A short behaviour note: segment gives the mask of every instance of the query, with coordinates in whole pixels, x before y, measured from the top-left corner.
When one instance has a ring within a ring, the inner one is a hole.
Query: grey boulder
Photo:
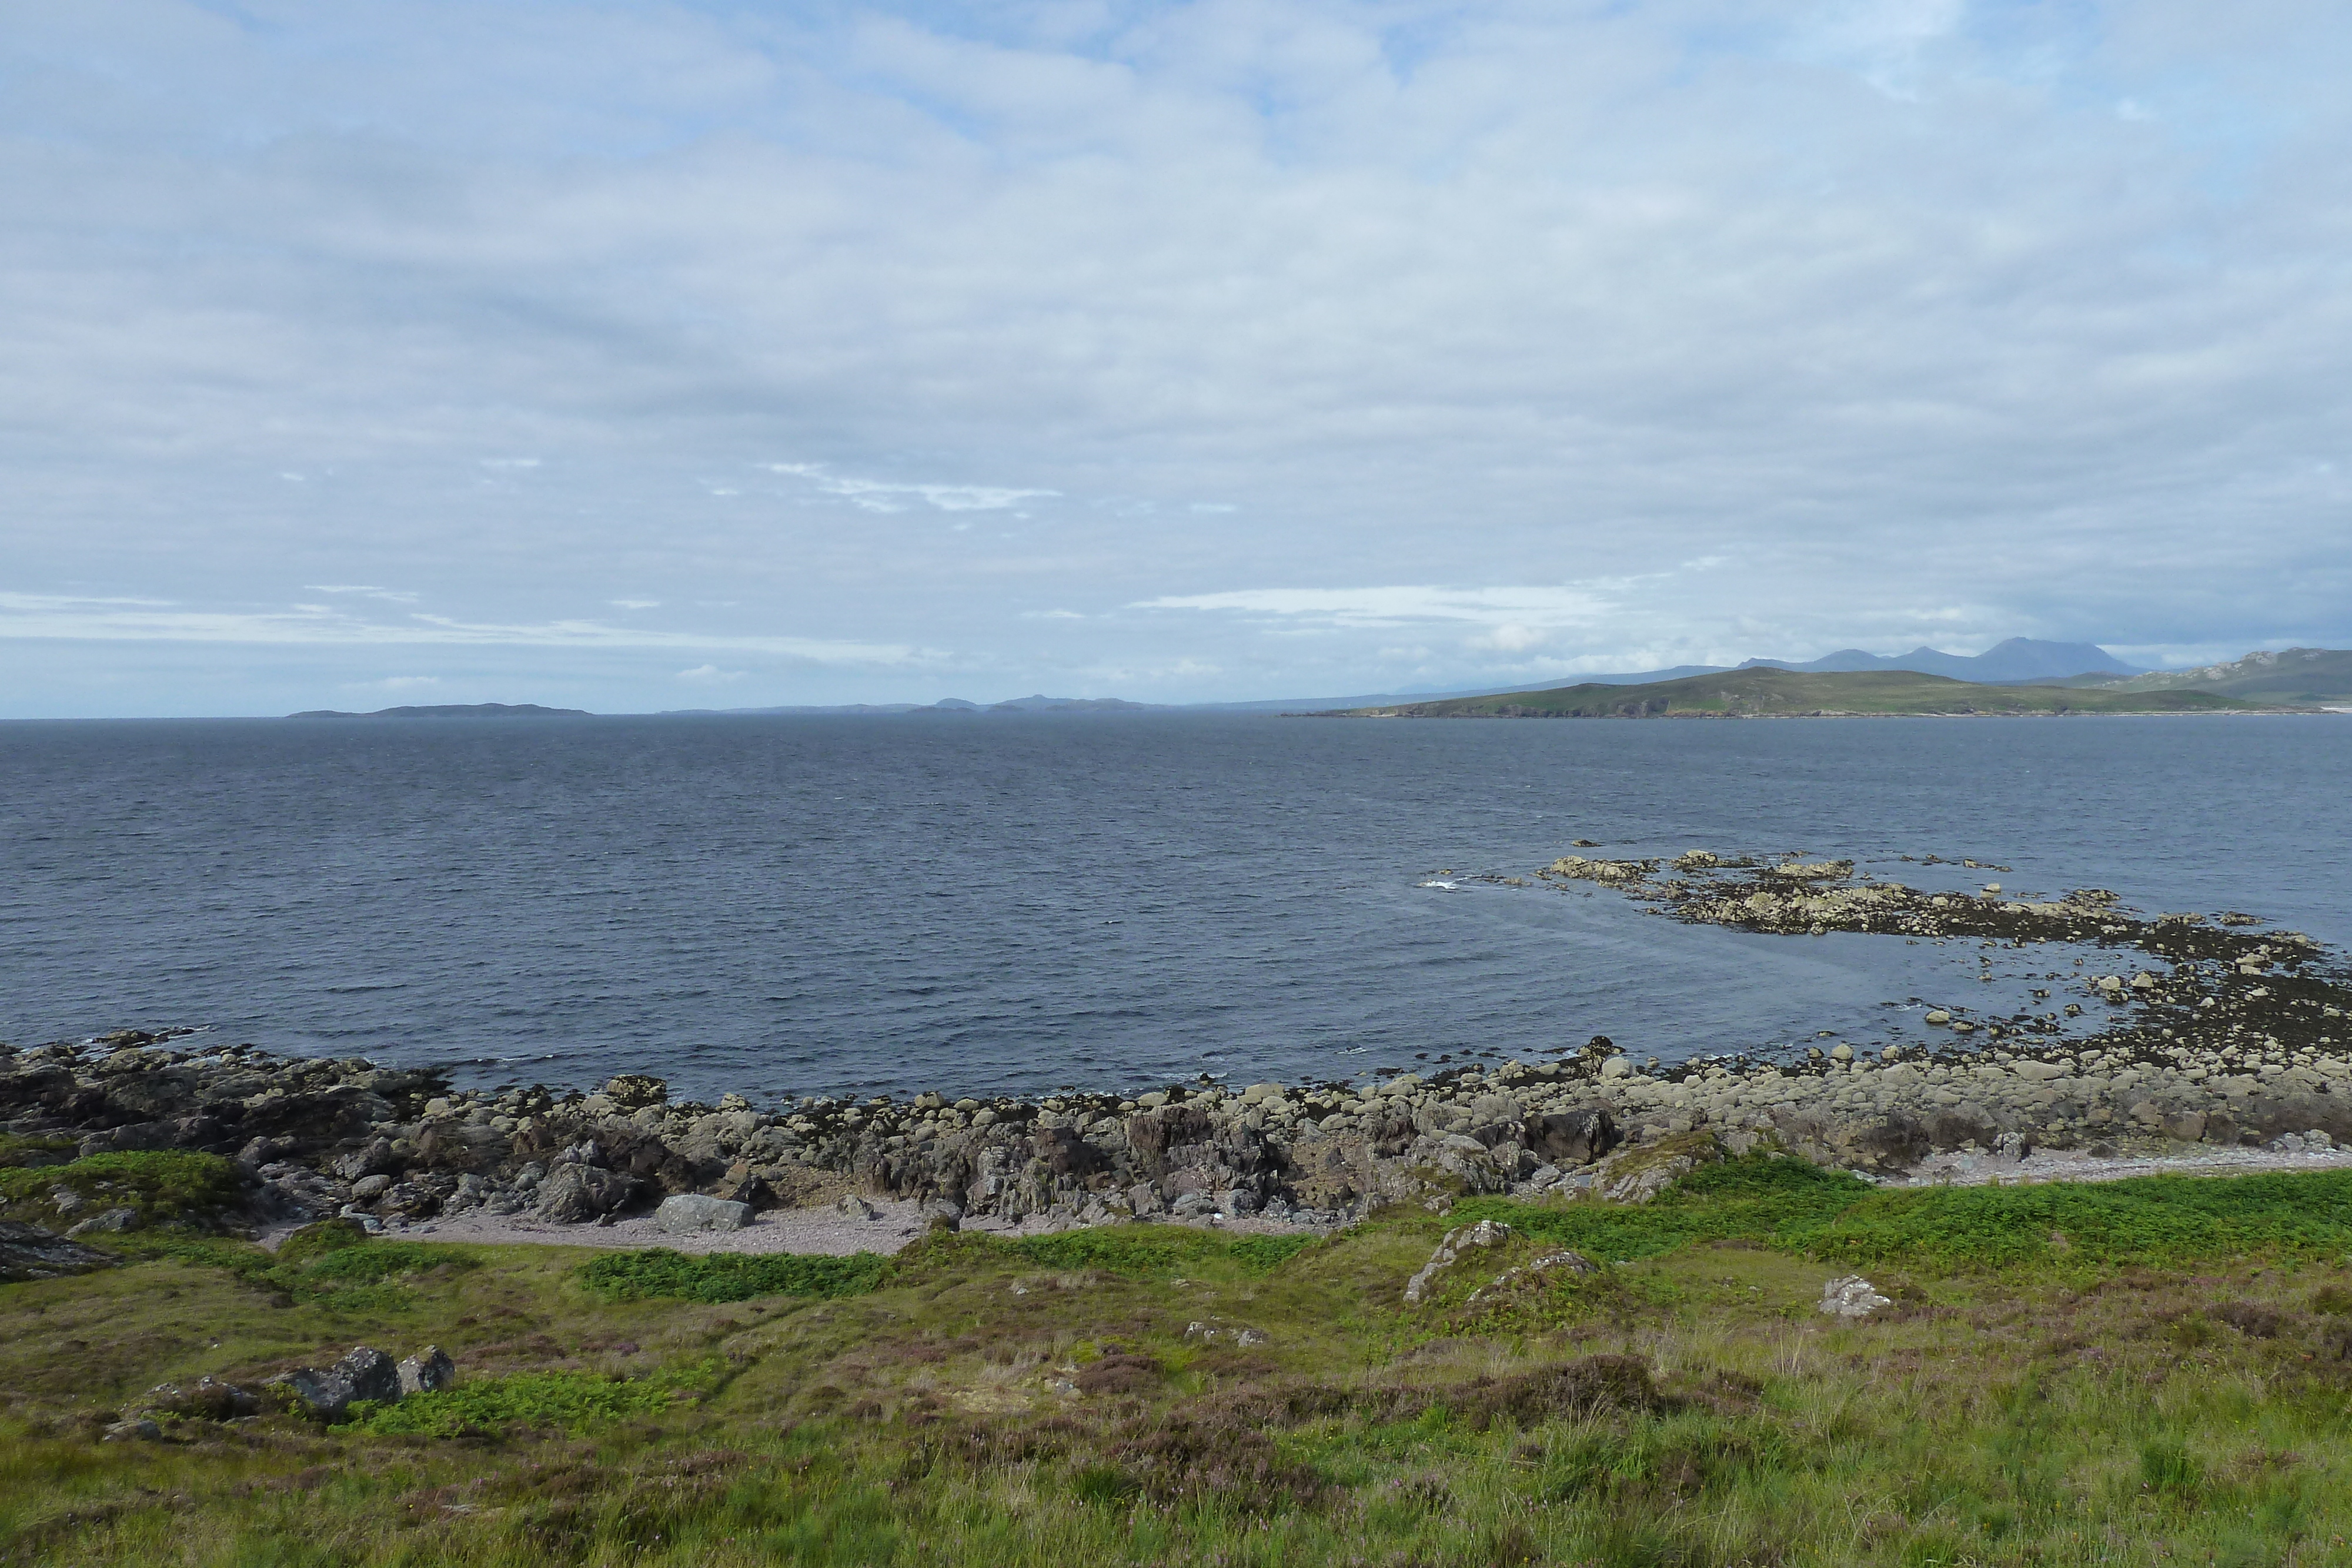
[[[559,1164],[539,1186],[537,1209],[543,1218],[562,1222],[578,1222],[594,1219],[621,1207],[635,1194],[636,1182],[626,1175],[578,1163]]]
[[[268,1380],[268,1386],[282,1388],[310,1414],[330,1422],[341,1418],[354,1401],[394,1402],[402,1396],[400,1372],[388,1354],[364,1346],[357,1346],[327,1369],[300,1368]]]
[[[680,1194],[665,1198],[652,1217],[656,1227],[671,1234],[741,1229],[751,1222],[752,1209],[749,1204],[700,1194]]]
[[[455,1380],[455,1368],[451,1358],[436,1345],[428,1345],[421,1352],[402,1360],[395,1370],[400,1397],[432,1392],[451,1386]]]

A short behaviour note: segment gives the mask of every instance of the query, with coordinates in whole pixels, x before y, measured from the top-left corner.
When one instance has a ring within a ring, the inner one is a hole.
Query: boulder
[[[1891,1299],[1878,1292],[1869,1281],[1858,1274],[1835,1278],[1826,1282],[1818,1309],[1822,1313],[1850,1321],[1864,1318],[1877,1309],[1891,1304]]]
[[[621,1207],[636,1194],[636,1180],[625,1174],[576,1163],[564,1163],[554,1167],[537,1187],[537,1210],[544,1218],[560,1222],[573,1223],[594,1219]]]
[[[0,1220],[0,1282],[17,1282],[80,1273],[112,1265],[118,1260],[109,1254],[59,1236],[41,1227]]]
[[[86,1235],[125,1232],[139,1228],[140,1218],[136,1209],[125,1206],[109,1209],[97,1216],[80,1220],[65,1232],[68,1239],[76,1239]]]
[[[740,1229],[751,1223],[752,1210],[749,1204],[700,1194],[682,1194],[665,1198],[652,1217],[657,1228],[672,1233],[688,1233]]]
[[[420,1353],[403,1359],[395,1369],[400,1397],[432,1392],[450,1386],[455,1382],[455,1367],[451,1358],[436,1345],[427,1345]]]
[[[1405,1301],[1416,1304],[1423,1301],[1436,1281],[1436,1277],[1457,1261],[1466,1249],[1491,1249],[1507,1243],[1515,1233],[1509,1226],[1488,1220],[1482,1220],[1466,1227],[1458,1227],[1445,1234],[1425,1265],[1410,1279],[1403,1291]]]
[[[207,1375],[190,1385],[165,1383],[152,1389],[139,1401],[139,1409],[148,1414],[225,1421],[258,1413],[262,1400],[251,1390],[236,1385],[220,1382]]]
[[[1606,1110],[1597,1108],[1540,1113],[1527,1118],[1522,1141],[1527,1148],[1545,1162],[1563,1167],[1587,1164],[1602,1157],[1615,1147],[1620,1138],[1614,1122]]]
[[[329,1422],[342,1418],[352,1403],[362,1400],[382,1403],[397,1402],[402,1393],[399,1370],[388,1354],[364,1346],[356,1346],[328,1369],[300,1368],[269,1379],[265,1386],[281,1391],[305,1413]]]

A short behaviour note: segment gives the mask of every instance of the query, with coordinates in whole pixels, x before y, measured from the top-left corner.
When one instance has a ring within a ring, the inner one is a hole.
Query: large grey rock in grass
[[[436,1391],[450,1386],[455,1381],[455,1366],[450,1357],[436,1345],[428,1345],[420,1353],[404,1359],[398,1364],[396,1374],[400,1396]]]
[[[749,1204],[700,1194],[682,1194],[667,1197],[657,1207],[653,1218],[656,1226],[666,1232],[683,1233],[741,1229],[751,1222],[752,1209]]]
[[[1403,1293],[1407,1303],[1420,1303],[1429,1292],[1438,1275],[1455,1263],[1467,1249],[1494,1248],[1508,1241],[1514,1233],[1509,1226],[1489,1220],[1483,1220],[1450,1230],[1441,1240],[1428,1262],[1409,1280]]]
[[[308,1413],[330,1422],[341,1418],[354,1401],[397,1402],[403,1392],[399,1369],[388,1354],[365,1346],[356,1346],[328,1369],[302,1368],[269,1379],[266,1386],[282,1389]]]
[[[1890,1298],[1879,1293],[1870,1281],[1861,1275],[1850,1275],[1833,1279],[1826,1282],[1818,1310],[1822,1313],[1851,1321],[1866,1317],[1877,1309],[1892,1304]]]
[[[0,1282],[17,1282],[81,1273],[113,1264],[117,1260],[106,1253],[58,1236],[42,1227],[0,1220]]]

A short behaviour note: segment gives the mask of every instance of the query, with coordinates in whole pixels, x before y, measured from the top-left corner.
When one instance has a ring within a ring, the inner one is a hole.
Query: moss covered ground
[[[940,1232],[894,1259],[772,1261],[373,1241],[321,1230],[278,1257],[224,1239],[133,1233],[120,1269],[0,1288],[0,1563],[107,1564],[844,1563],[1594,1564],[2352,1563],[2352,1182],[2334,1174],[1892,1192],[1785,1159],[1709,1167],[1641,1208],[1466,1200],[1447,1216],[1397,1210],[1328,1240],[1241,1239],[1173,1226],[1113,1228],[1013,1242]],[[247,1384],[364,1343],[402,1354],[437,1342],[461,1368],[457,1386],[323,1427],[289,1416],[165,1422],[165,1441],[100,1441],[108,1421],[155,1384],[209,1375]],[[1512,1224],[1512,1241],[1470,1254],[1418,1308],[1401,1291],[1447,1228],[1477,1216]],[[1893,1303],[1856,1323],[1815,1310],[1825,1281],[1860,1267]],[[1570,1247],[1600,1265],[1528,1267]]]

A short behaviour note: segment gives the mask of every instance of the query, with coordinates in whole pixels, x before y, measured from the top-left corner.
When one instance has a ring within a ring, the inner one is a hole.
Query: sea
[[[621,1071],[664,1076],[678,1097],[1129,1090],[1173,1082],[1330,1082],[1576,1051],[1595,1035],[1658,1060],[1922,1040],[1929,1006],[2013,1007],[2074,967],[2063,952],[1864,936],[1775,936],[1681,925],[1603,888],[1508,884],[1566,853],[1849,856],[1878,877],[2029,896],[2104,886],[2142,912],[2242,910],[2343,949],[2352,936],[2352,719],[2324,716],[1649,721],[1355,720],[1176,712],[1137,714],[26,722],[0,725],[0,1038],[23,1045],[128,1029],[197,1028],[195,1040],[446,1068],[459,1082],[589,1087]]]

